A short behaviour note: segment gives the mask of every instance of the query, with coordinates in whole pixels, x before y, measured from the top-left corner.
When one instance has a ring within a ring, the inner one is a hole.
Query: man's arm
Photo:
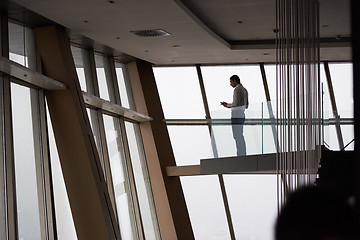
[[[230,104],[226,102],[221,102],[221,105],[227,108],[231,108],[231,104]]]

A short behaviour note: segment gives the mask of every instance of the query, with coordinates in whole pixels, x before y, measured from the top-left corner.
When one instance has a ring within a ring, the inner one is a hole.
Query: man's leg
[[[245,119],[243,118],[236,118],[232,120],[232,127],[233,135],[235,142],[238,156],[242,156],[246,155],[246,147],[245,140],[243,134],[243,124]]]

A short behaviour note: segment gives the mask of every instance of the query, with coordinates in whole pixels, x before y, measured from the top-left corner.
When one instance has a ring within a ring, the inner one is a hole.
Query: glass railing
[[[276,107],[275,102],[265,102],[256,104],[249,105],[247,109],[243,107],[231,108],[232,109],[225,108],[211,112],[212,120],[212,144],[214,155],[214,157],[224,157],[272,153],[276,152],[276,115],[275,111]]]
[[[226,108],[211,112],[212,138],[212,147],[215,158],[237,156],[276,153],[277,130],[276,115],[276,102],[272,101],[249,105],[247,109],[241,107],[228,109]],[[353,115],[351,110],[339,112],[339,117],[335,118],[331,110],[330,112],[328,105],[324,106],[321,115],[321,144],[332,150],[353,150],[354,146],[354,134]],[[306,120],[292,120],[293,130],[296,124],[307,124]],[[314,125],[319,124],[318,120],[314,120]],[[283,123],[288,125],[288,122]]]
[[[354,150],[354,127],[353,110],[342,110],[337,113],[339,117],[334,117],[333,111],[323,111],[323,118],[322,122],[323,124],[322,129],[323,141],[323,145],[329,149],[337,151],[342,150],[348,151],[350,150]]]

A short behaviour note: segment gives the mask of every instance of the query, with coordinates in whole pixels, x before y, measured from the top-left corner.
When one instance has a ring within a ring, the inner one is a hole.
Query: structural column
[[[356,202],[359,203],[360,195],[360,142],[359,138],[360,134],[360,94],[360,48],[358,44],[360,40],[360,26],[359,19],[360,21],[360,16],[358,12],[359,6],[359,1],[353,0],[351,2],[351,12],[352,34],[352,40],[353,74],[353,85],[354,107],[354,126],[355,146],[354,150],[355,154],[354,164],[353,169],[352,176],[354,183],[354,192],[357,199]],[[359,218],[360,216],[360,204],[356,204],[356,209]]]
[[[190,240],[194,238],[186,205],[181,185],[179,178],[172,177],[168,177],[166,173],[166,167],[176,165],[166,125],[163,120],[164,116],[161,105],[151,64],[144,61],[138,60],[128,64],[128,68],[137,112],[153,117],[153,121],[149,122],[140,123],[140,127],[143,140],[144,147],[154,198],[157,215],[162,239],[170,240],[175,239],[183,239]]]
[[[54,79],[63,83],[67,86],[67,90],[46,91],[45,93],[58,151],[71,209],[77,234],[78,240],[101,239],[120,239],[118,224],[115,217],[100,162],[99,156],[96,147],[87,115],[70,48],[69,40],[64,29],[59,29],[52,26],[46,27],[35,28],[35,34],[37,47],[41,56],[44,74]]]

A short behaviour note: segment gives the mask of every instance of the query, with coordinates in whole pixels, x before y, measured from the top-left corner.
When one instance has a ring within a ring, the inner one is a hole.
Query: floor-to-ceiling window
[[[239,75],[242,84],[248,90],[250,106],[245,112],[248,122],[244,124],[244,133],[248,155],[270,153],[276,153],[276,128],[270,124],[266,124],[266,120],[276,117],[276,68],[274,64],[264,64],[264,77],[261,73],[261,63],[250,65],[202,66],[179,66],[157,67],[153,68],[164,113],[177,166],[183,166],[200,165],[200,159],[234,156],[235,152],[231,131],[231,127],[224,124],[212,125],[217,121],[223,121],[231,117],[230,110],[222,107],[219,103],[223,101],[231,102],[233,90],[228,79],[234,74]],[[180,177],[193,229],[196,239],[231,239],[230,231],[233,231],[236,239],[273,239],[273,228],[277,214],[277,179],[275,174],[229,174],[219,177],[215,175],[201,176],[189,176]],[[330,68],[336,99],[340,98],[338,105],[341,127],[345,144],[351,142],[346,150],[351,150],[353,137],[352,109],[352,89],[351,64],[330,63]],[[324,141],[331,150],[339,150],[338,143],[338,137],[335,132],[335,122],[331,110],[329,93],[323,65],[320,70],[323,93],[324,111],[327,111],[324,117],[325,126]],[[342,88],[336,81],[347,81]],[[271,102],[267,102],[266,91],[268,91]],[[232,227],[229,227],[228,221],[232,221]],[[228,207],[229,211],[224,208],[224,204]]]
[[[2,38],[9,38],[9,60],[2,60],[3,63],[21,70],[24,74],[19,78],[15,78],[11,72],[1,72],[1,132],[1,176],[0,218],[1,230],[0,239],[14,238],[25,239],[62,239],[70,240],[77,239],[76,229],[67,192],[61,165],[61,160],[57,152],[57,143],[52,128],[52,118],[46,107],[46,91],[52,91],[46,88],[57,81],[50,80],[37,71],[42,69],[37,64],[42,62],[36,52],[33,30],[16,22],[8,21],[8,31],[2,31]],[[83,94],[92,100],[86,104],[91,127],[104,176],[122,239],[160,239],[150,184],[148,177],[137,120],[130,118],[136,113],[132,96],[130,83],[125,64],[91,49],[86,49],[80,45],[72,45],[71,48],[78,77],[78,85]],[[54,81],[49,85],[41,85],[34,75],[44,81]],[[126,119],[123,115],[128,109],[133,109]],[[58,89],[66,89],[64,85],[58,84]],[[111,106],[104,110],[104,105]],[[0,21],[6,21],[5,17]]]

